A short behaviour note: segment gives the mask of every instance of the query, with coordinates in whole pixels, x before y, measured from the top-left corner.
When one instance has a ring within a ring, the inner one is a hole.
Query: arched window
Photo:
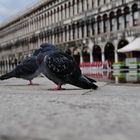
[[[98,16],[97,19],[97,33],[100,34],[101,32],[101,16]]]
[[[129,16],[130,10],[129,12],[129,7],[125,7],[124,10],[124,26],[125,28],[129,27],[129,24],[130,22],[129,18],[130,14]]]
[[[46,27],[47,21],[46,23],[47,14],[45,12],[44,17],[44,21]]]
[[[107,29],[108,25],[108,17],[106,13],[104,16],[103,14],[103,29],[104,33],[108,31],[108,27]]]
[[[85,23],[83,20],[81,23],[81,29],[82,39],[84,37],[85,31],[84,29]]]
[[[57,15],[57,20],[58,22],[60,18],[59,13],[60,9],[59,11],[59,6],[57,9],[57,13],[58,17]]]
[[[79,13],[79,8],[80,10],[79,4],[80,4],[79,0],[77,0],[77,13]]]
[[[63,40],[67,41],[67,34],[68,34],[67,30],[67,26],[65,26],[64,29],[65,35],[65,39]]]
[[[113,31],[115,28],[115,16],[114,12],[111,12],[110,15],[110,31]]]
[[[133,4],[132,9],[133,22],[133,26],[136,26],[137,25],[137,21],[139,17],[138,6],[137,4]]]
[[[92,55],[93,53],[93,58],[94,62],[99,61],[101,61],[101,50],[100,46],[96,45],[94,45],[93,48]]]
[[[86,22],[86,31],[87,33],[86,34],[88,38],[90,35],[90,25],[91,23],[89,18]]]
[[[73,52],[73,57],[74,59],[78,66],[80,63],[80,53],[78,48],[76,47],[74,47]],[[75,45],[74,44],[74,46],[75,46]]]
[[[123,20],[122,17],[122,12],[120,8],[118,11],[117,9],[117,30],[119,30],[123,28],[122,25]]]
[[[91,7],[94,8],[94,0],[91,0]]]
[[[75,15],[75,3],[76,5],[75,0],[73,0],[72,4],[73,10],[72,15]]]
[[[71,25],[68,26],[69,38],[69,42],[71,39]]]
[[[71,14],[71,3],[69,1],[68,5],[68,9],[69,13],[68,15],[70,18]]]
[[[104,49],[105,56],[105,60],[107,60],[113,63],[114,61],[114,52],[115,48],[111,42],[108,42],[105,46],[105,51]]]
[[[90,2],[90,0],[87,0],[87,4],[86,2],[87,6],[86,5],[87,9],[88,11],[90,7],[91,7]]]
[[[81,26],[80,28],[80,22],[77,22],[76,26],[77,28],[77,38],[80,38],[80,30]]]
[[[86,62],[90,62],[90,57],[89,48],[85,46],[86,47],[83,47],[82,51],[83,61]]]
[[[98,7],[99,6],[101,6],[101,0],[97,0]]]
[[[56,13],[56,9],[54,9],[54,22],[55,24],[57,20]]]
[[[64,9],[62,5],[61,5],[60,18],[60,20],[63,20],[63,11]]]
[[[73,32],[72,36],[73,34],[72,39],[75,39],[75,29],[76,31],[75,27],[76,29],[75,24],[72,24],[72,32]]]
[[[91,21],[92,34],[93,36],[95,33],[95,18],[92,18]]]
[[[51,16],[50,12],[48,12],[48,24],[50,25],[51,24],[51,20],[50,16]]]
[[[67,18],[67,6],[65,2],[64,11],[65,11],[64,14],[64,18]]]
[[[51,9],[50,16],[50,24],[54,23],[53,22],[53,13]]]
[[[84,0],[81,0],[81,5],[82,7],[81,8],[83,13],[84,9]]]

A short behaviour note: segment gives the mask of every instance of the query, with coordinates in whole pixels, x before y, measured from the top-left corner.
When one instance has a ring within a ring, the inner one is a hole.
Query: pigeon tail
[[[10,72],[0,76],[0,80],[5,80],[10,78],[15,77],[15,75],[14,71],[12,71]]]
[[[99,87],[93,83],[86,78],[87,77],[82,76],[77,80],[73,80],[75,81],[69,84],[71,84],[78,87],[85,89],[93,89],[95,90]]]
[[[97,81],[95,80],[94,79],[89,77],[85,75],[83,76],[86,77],[89,81],[94,83],[95,82]]]

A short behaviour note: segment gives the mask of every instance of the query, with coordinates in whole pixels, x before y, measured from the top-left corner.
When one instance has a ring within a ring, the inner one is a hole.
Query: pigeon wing
[[[57,76],[57,77],[66,79],[74,75],[75,75],[75,73],[77,69],[76,64],[71,56],[68,55],[62,52],[57,53],[53,54],[52,54],[46,57],[46,66],[48,67],[49,71],[50,71]],[[78,68],[79,72],[81,72],[80,69],[79,70]]]
[[[26,75],[34,73],[38,68],[38,65],[36,63],[36,59],[34,57],[30,57],[28,58],[27,58],[24,60],[18,65],[16,67],[14,70],[18,78],[19,77],[22,75]]]

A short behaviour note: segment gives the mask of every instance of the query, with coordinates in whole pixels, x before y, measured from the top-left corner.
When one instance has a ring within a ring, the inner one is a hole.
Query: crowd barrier
[[[103,70],[110,70],[112,66],[111,62],[109,61],[102,62],[98,61],[100,62],[91,62],[93,63],[87,62],[81,63],[80,66],[81,69],[83,74],[91,74],[96,71]]]

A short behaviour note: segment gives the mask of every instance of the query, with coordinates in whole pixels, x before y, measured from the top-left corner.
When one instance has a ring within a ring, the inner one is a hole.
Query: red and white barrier
[[[81,63],[80,66],[81,69],[83,74],[91,74],[96,71],[102,70],[106,70],[111,69],[112,64],[110,63],[112,62],[107,61],[103,62],[100,61],[96,62],[92,62],[94,63],[87,62]]]

